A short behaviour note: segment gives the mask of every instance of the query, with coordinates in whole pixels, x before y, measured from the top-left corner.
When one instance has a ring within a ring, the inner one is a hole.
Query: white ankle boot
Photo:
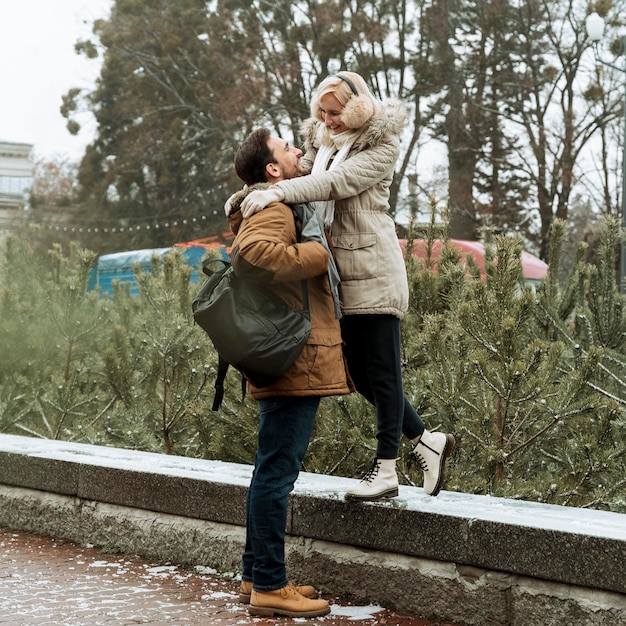
[[[346,500],[371,501],[398,496],[398,480],[395,468],[396,459],[381,459],[375,458],[371,467],[357,486],[347,491],[345,495]]]
[[[435,496],[439,493],[443,485],[445,474],[445,463],[446,459],[451,453],[454,447],[455,442],[454,435],[437,432],[431,432],[425,429],[419,440],[412,448],[412,454],[416,459],[424,473],[424,478],[423,489],[428,495]]]

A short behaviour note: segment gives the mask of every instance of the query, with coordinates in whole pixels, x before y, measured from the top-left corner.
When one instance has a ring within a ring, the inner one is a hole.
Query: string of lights
[[[112,226],[87,224],[81,225],[74,222],[61,224],[57,223],[31,223],[27,225],[31,226],[60,232],[77,233],[102,233],[106,234],[125,233],[129,233],[141,231],[162,230],[171,229],[192,224],[196,224],[206,222],[211,216],[204,215],[199,217],[195,217],[188,219],[173,219],[154,222],[147,224],[125,225],[120,225],[119,221],[115,222],[116,225]]]

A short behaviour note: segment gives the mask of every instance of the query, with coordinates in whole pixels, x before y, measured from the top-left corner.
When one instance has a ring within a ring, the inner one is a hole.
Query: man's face
[[[268,175],[273,181],[285,180],[304,175],[305,173],[300,163],[300,159],[303,151],[291,145],[283,139],[276,137],[270,137],[267,142],[268,148],[272,151],[275,162],[268,165],[266,168]]]

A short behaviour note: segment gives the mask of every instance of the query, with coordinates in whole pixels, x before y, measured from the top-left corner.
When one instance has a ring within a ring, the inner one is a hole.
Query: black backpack
[[[245,393],[245,379],[257,387],[265,387],[284,374],[299,356],[309,336],[311,328],[306,279],[302,281],[303,310],[296,311],[290,307],[266,285],[236,275],[230,263],[222,259],[208,258],[203,263],[203,271],[207,276],[191,305],[195,322],[208,334],[219,356],[218,375],[215,385],[216,393],[212,409],[217,411],[223,400],[225,375],[230,364],[243,375],[242,392]]]

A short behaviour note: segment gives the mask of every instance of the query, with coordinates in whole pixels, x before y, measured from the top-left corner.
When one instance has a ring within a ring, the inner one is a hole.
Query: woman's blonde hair
[[[343,71],[327,77],[323,80],[317,88],[312,97],[310,108],[312,117],[324,122],[320,104],[321,97],[332,92],[343,107],[340,119],[348,128],[355,129],[359,128],[373,117],[378,109],[378,104],[364,80],[358,73]]]

